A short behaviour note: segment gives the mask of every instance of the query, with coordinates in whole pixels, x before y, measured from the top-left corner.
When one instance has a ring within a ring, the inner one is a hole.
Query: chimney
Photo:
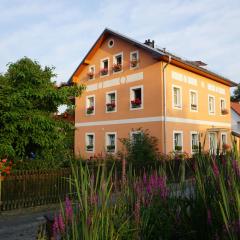
[[[155,44],[154,40],[151,41],[150,39],[146,40],[145,40],[144,44],[149,46],[153,48],[154,48],[154,44]]]

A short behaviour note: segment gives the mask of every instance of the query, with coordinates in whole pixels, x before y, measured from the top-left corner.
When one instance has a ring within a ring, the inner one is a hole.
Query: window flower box
[[[103,68],[100,70],[100,74],[103,76],[108,74],[108,69],[107,68]]]
[[[94,73],[92,72],[88,72],[88,74],[87,74],[89,79],[93,79],[94,75]]]
[[[196,153],[197,151],[198,153],[199,147],[198,145],[197,145],[193,145],[192,147],[192,151]]]
[[[87,108],[87,114],[92,114],[94,110],[94,106],[91,106]]]
[[[114,152],[115,150],[115,145],[108,145],[107,148],[107,152]]]
[[[191,109],[196,110],[197,110],[197,105],[195,104],[191,104]]]
[[[114,72],[118,72],[122,70],[122,64],[113,64],[113,68],[112,66]]]
[[[111,102],[113,103],[108,103],[106,104],[107,110],[107,111],[111,112],[109,111],[114,111],[116,106],[115,103],[116,102]]]
[[[131,101],[132,108],[137,108],[141,107],[141,99],[137,98]]]
[[[87,145],[86,147],[87,151],[93,151],[93,145]]]
[[[227,109],[222,109],[221,111],[222,115],[227,115],[229,113]]]
[[[182,151],[182,146],[175,146],[175,151],[180,152]]]
[[[137,60],[131,60],[130,63],[131,67],[133,68],[137,67],[139,61]]]

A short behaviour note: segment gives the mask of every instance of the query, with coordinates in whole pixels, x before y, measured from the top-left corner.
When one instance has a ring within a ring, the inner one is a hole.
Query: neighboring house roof
[[[239,102],[231,102],[231,109],[235,112],[240,116],[240,106]]]
[[[219,82],[232,87],[237,85],[237,84],[229,79],[222,76],[204,68],[200,67],[198,63],[201,61],[188,61],[181,58],[171,53],[155,47],[152,47],[140,42],[126,36],[110,29],[106,28],[99,37],[95,43],[84,58],[72,75],[68,81],[68,84],[75,80],[72,78],[77,74],[81,72],[81,67],[89,63],[88,57],[89,58],[91,58],[96,51],[101,45],[104,40],[110,35],[112,35],[124,40],[132,44],[149,52],[155,59],[165,61],[169,61],[169,57],[171,57],[171,64],[175,65],[193,72],[198,73],[198,74],[212,79]]]

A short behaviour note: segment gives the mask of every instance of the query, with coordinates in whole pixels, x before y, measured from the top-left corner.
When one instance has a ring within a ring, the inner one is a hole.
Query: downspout
[[[168,62],[164,65],[163,70],[163,107],[164,111],[163,118],[163,126],[164,124],[163,131],[164,148],[164,152],[165,156],[167,154],[166,139],[166,114],[167,110],[166,103],[166,74],[165,70],[170,63],[171,61],[171,56],[168,55]]]

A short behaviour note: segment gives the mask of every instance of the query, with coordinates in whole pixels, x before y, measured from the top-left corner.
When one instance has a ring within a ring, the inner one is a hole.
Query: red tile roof
[[[240,114],[240,103],[238,102],[231,102],[231,109],[233,109],[239,116]]]

